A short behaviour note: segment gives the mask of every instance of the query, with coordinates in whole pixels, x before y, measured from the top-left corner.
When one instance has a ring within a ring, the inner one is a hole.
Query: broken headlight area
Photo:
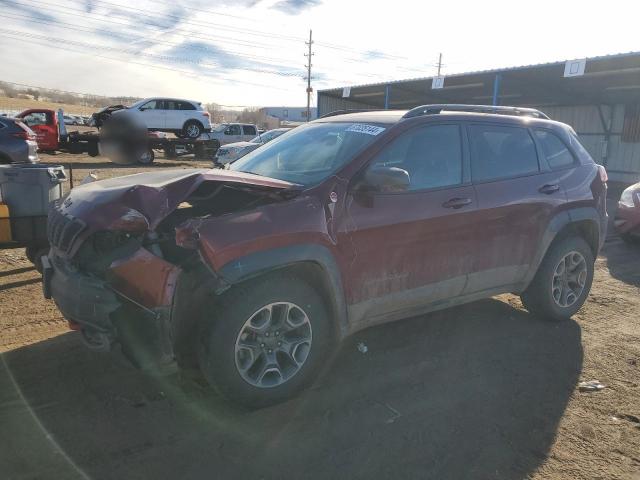
[[[144,235],[118,231],[99,231],[91,235],[79,248],[73,260],[74,264],[82,271],[104,278],[107,271],[112,263],[117,260],[131,255],[143,246]]]

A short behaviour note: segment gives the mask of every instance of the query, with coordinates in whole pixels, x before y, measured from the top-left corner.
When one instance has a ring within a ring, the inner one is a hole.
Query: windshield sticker
[[[352,124],[345,132],[353,132],[376,136],[383,132],[386,128],[377,126],[364,124]]]

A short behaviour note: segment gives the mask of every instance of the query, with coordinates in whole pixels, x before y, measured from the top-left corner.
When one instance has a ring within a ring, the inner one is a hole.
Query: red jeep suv
[[[583,305],[592,284],[595,258],[604,240],[606,225],[606,170],[595,164],[570,127],[550,120],[538,110],[509,107],[430,105],[408,111],[376,111],[330,115],[297,128],[243,157],[226,170],[180,170],[144,173],[78,186],[50,212],[49,225],[50,252],[44,261],[44,290],[90,347],[104,351],[117,344],[136,365],[146,368],[164,366],[199,367],[206,379],[228,397],[246,405],[259,406],[282,401],[309,385],[342,338],[363,328],[508,292],[519,294],[526,308],[537,316],[558,320],[570,317]]]

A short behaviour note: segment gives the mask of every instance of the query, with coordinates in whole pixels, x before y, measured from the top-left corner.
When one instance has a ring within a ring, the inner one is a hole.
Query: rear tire
[[[575,236],[555,240],[549,248],[533,280],[529,286],[521,295],[522,303],[529,312],[537,316],[557,321],[568,319],[580,309],[586,300],[592,284],[594,271],[594,257],[590,246],[583,238]]]
[[[277,273],[250,281],[216,298],[202,310],[206,316],[202,321],[197,343],[197,351],[200,368],[208,382],[228,398],[245,406],[256,408],[282,402],[297,394],[312,382],[329,359],[335,343],[334,331],[325,301],[314,289],[301,278],[281,273]]]
[[[185,123],[183,129],[182,135],[186,138],[195,139],[201,136],[204,131],[204,127],[199,122],[194,120],[190,120]]]
[[[620,236],[623,240],[626,243],[632,245],[640,245],[640,236],[635,236],[629,233],[624,233],[626,234],[620,234]]]
[[[150,165],[154,162],[155,158],[155,154],[153,149],[149,148],[146,152],[141,152],[141,153],[138,159],[138,163],[142,165]]]

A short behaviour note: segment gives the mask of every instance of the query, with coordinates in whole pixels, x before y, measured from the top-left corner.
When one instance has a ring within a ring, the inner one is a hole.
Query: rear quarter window
[[[542,149],[542,151],[551,169],[560,169],[569,167],[575,164],[575,158],[565,143],[555,134],[547,130],[535,130],[535,134]]]
[[[526,128],[496,125],[476,125],[468,126],[472,161],[472,180],[480,182],[533,174],[539,172],[539,164],[534,141],[529,132]]]

